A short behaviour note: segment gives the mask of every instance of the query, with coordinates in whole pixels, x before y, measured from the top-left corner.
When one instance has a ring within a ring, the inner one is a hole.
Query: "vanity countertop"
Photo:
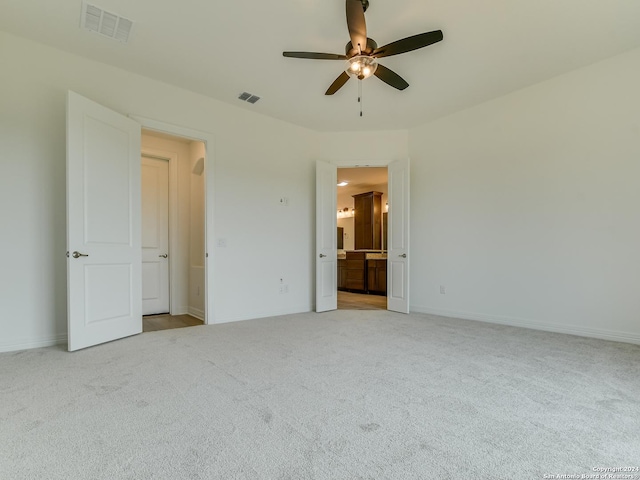
[[[387,252],[375,251],[354,251],[360,253],[364,253],[365,259],[370,260],[374,260],[387,259]],[[337,255],[337,259],[347,259],[347,251],[339,251]]]

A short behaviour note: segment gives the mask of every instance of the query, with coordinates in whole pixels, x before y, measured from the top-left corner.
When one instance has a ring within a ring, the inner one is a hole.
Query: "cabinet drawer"
[[[346,270],[346,289],[364,290],[365,286],[364,269],[360,270]]]
[[[346,274],[347,281],[352,280],[357,281],[361,281],[361,283],[364,279],[364,270],[348,270],[347,269]]]
[[[365,260],[354,260],[348,259],[346,262],[346,268],[352,270],[350,269],[357,270],[364,270],[365,266]]]

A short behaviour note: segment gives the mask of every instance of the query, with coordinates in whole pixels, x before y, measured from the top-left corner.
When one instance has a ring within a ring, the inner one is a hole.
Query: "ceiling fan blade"
[[[425,47],[443,40],[443,34],[441,30],[435,30],[437,31],[428,32],[405,38],[375,49],[372,55],[378,58],[401,54]]]
[[[409,85],[405,80],[393,71],[386,67],[380,64],[378,64],[376,71],[375,70],[374,75],[384,82],[393,87],[399,90],[405,90]]]
[[[343,71],[341,75],[335,80],[326,92],[325,95],[332,95],[338,91],[349,79],[350,77],[347,73]]]
[[[352,45],[355,50],[364,51],[367,46],[367,31],[363,5],[361,0],[346,0],[346,15],[347,23]]]
[[[302,52],[294,52],[286,51],[282,53],[284,57],[298,58],[307,59],[332,60],[347,60],[347,56],[343,55],[324,53]]]

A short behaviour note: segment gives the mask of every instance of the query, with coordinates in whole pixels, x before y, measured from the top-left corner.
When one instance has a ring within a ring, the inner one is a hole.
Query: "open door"
[[[409,266],[408,262],[409,250],[409,159],[394,161],[388,167],[388,192],[389,204],[388,223],[389,227],[388,238],[387,283],[388,287],[387,296],[387,302],[388,310],[404,313],[409,313]]]
[[[67,109],[67,225],[68,339],[68,350],[72,351],[142,332],[141,245],[141,177],[140,150],[141,126],[132,120],[69,91]]]
[[[316,166],[316,312],[322,312],[337,309],[337,218],[336,214],[337,192],[337,166],[325,162],[317,161]]]

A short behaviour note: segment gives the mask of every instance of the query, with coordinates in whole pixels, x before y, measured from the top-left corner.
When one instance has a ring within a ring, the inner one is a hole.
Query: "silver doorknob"
[[[322,258],[326,257],[327,256],[323,254],[319,254],[319,257]]]
[[[166,254],[162,254],[158,256],[161,258],[168,258],[168,255]]]
[[[398,255],[398,256],[403,258],[407,258],[407,255],[405,254],[400,254],[402,255]]]
[[[72,253],[72,257],[76,259],[82,257],[87,257],[90,255],[79,253],[81,252],[75,251]]]

